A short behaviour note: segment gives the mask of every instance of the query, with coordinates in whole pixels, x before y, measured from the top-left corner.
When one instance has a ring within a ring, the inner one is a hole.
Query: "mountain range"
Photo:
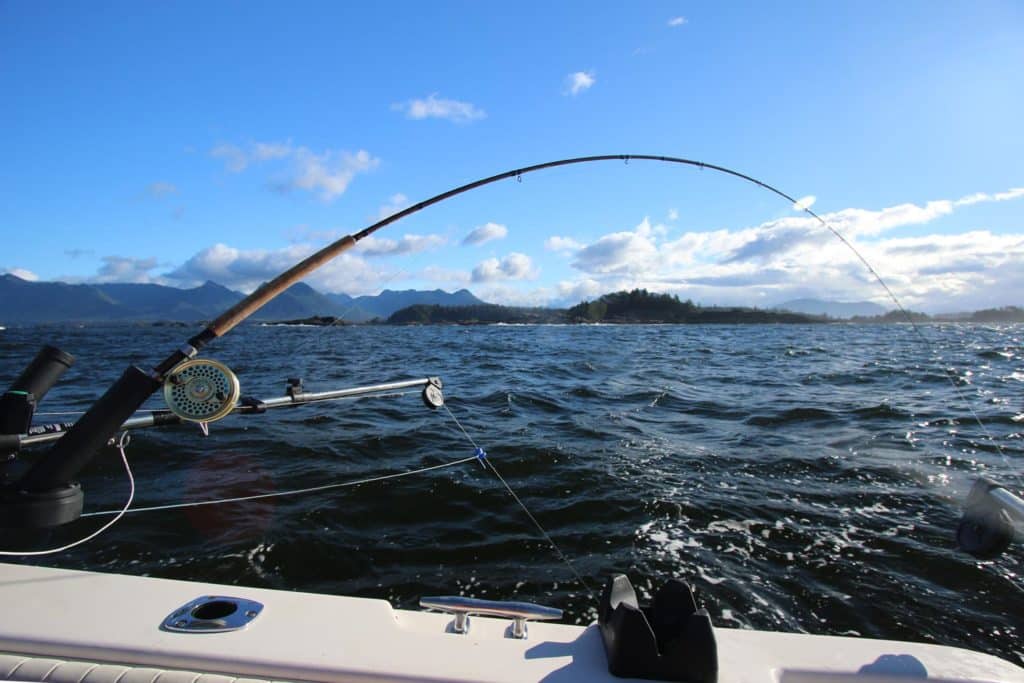
[[[2,274],[0,278],[0,324],[26,323],[152,320],[194,321],[213,319],[246,295],[210,281],[194,288],[184,289],[154,284],[114,283],[79,284],[28,281],[11,274]],[[449,294],[440,289],[429,291],[408,290],[402,291],[385,290],[378,295],[353,297],[343,294],[325,294],[300,281],[268,303],[252,316],[252,320],[276,320],[317,316],[332,316],[354,322],[363,322],[378,318],[386,318],[396,311],[415,304],[462,306],[484,303],[465,288]]]
[[[787,301],[774,307],[774,310],[784,310],[797,313],[835,318],[846,319],[856,316],[873,316],[884,315],[888,309],[876,303],[864,301],[856,302],[844,302],[830,301],[808,298]]]

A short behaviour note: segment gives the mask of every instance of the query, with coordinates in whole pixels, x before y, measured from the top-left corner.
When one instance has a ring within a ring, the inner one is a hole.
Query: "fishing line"
[[[135,481],[126,456],[126,449],[130,441],[129,433],[125,430],[116,445],[122,460],[129,483],[129,496],[123,508],[119,511],[112,511],[105,514],[116,514],[116,517],[100,528],[86,537],[66,545],[56,548],[38,551],[0,551],[0,556],[42,556],[65,551],[90,541],[106,531],[121,519],[129,510],[134,498],[135,490]],[[84,517],[90,515],[80,515]]]
[[[914,320],[912,315],[906,310],[898,298],[880,275],[854,245],[849,241],[836,229],[808,208],[802,209],[813,217],[836,237],[857,257],[884,290],[914,331],[935,359],[942,360],[935,347]],[[942,369],[957,398],[967,409],[984,436],[997,450],[1005,466],[1012,471],[1012,467],[1005,452],[999,442],[995,440],[974,408],[972,403],[962,391],[953,372],[943,364]]]
[[[74,427],[22,476],[20,483],[30,489],[44,489],[56,482],[67,481],[79,473],[99,448],[117,432],[120,422],[117,417],[130,415],[182,361],[192,357],[212,341],[223,336],[289,287],[382,228],[428,207],[469,191],[510,178],[521,179],[524,175],[546,169],[591,162],[645,160],[684,165],[717,171],[755,184],[783,198],[815,219],[851,249],[894,301],[925,343],[932,348],[894,294],[867,261],[846,238],[809,208],[799,204],[795,198],[756,178],[722,166],[680,157],[639,154],[612,154],[560,159],[503,172],[450,189],[381,219],[356,233],[344,236],[308,256],[258,288],[214,319],[201,331],[173,351],[147,374],[142,368],[131,367],[87,413],[80,422],[96,428]],[[995,443],[982,424],[982,432]],[[977,413],[968,403],[969,410],[977,418]],[[1006,458],[999,444],[996,449]]]
[[[745,180],[761,187],[785,199],[795,208],[799,208],[838,239],[860,262],[881,287],[911,328],[916,336],[936,359],[942,360],[935,346],[922,330],[888,284],[855,245],[836,228],[809,207],[801,205],[795,198],[775,187],[746,174],[721,166],[684,158],[652,155],[602,155],[558,160],[511,171],[468,184],[437,196],[399,213],[398,218],[455,195],[498,180],[514,177],[519,182],[524,174],[552,167],[608,160],[621,160],[628,164],[631,159],[681,164],[710,169]],[[1008,472],[1012,477],[1012,466],[1007,455],[999,442],[992,435],[971,402],[958,384],[952,370],[943,363],[941,368],[957,399],[966,409],[986,440],[994,446]],[[356,235],[356,239],[375,230],[380,226],[374,225]]]
[[[177,349],[152,370],[152,377],[163,378],[182,360],[201,349],[211,341],[224,335],[289,286],[383,227],[435,204],[469,191],[509,178],[521,181],[523,175],[546,169],[577,164],[617,160],[628,164],[632,160],[671,163],[712,170],[747,181],[779,196],[817,221],[851,251],[880,285],[902,314],[917,336],[934,355],[938,355],[934,346],[880,275],[854,245],[837,229],[808,207],[801,206],[795,198],[773,186],[746,174],[718,165],[679,157],[639,154],[613,154],[562,159],[511,170],[474,181],[443,192],[384,218],[356,233],[341,238],[321,249],[271,280],[220,315],[185,345]],[[42,460],[34,465],[23,479],[24,484],[39,485],[49,483],[51,479],[72,476],[87,462],[95,443],[104,443],[108,437],[104,434],[72,429]],[[992,436],[971,403],[957,384],[950,369],[942,368],[959,401],[965,405],[984,436],[993,444],[1007,467],[1011,465],[1003,448]],[[110,405],[101,401],[94,405],[85,417],[110,409]],[[522,503],[491,464],[494,472],[522,507]],[[291,494],[284,492],[244,498],[249,499]],[[136,407],[146,400],[140,394]],[[473,443],[467,432],[462,428],[463,433]],[[543,528],[530,516],[543,533]],[[76,448],[87,454],[76,453]],[[213,504],[209,501],[199,504]]]
[[[473,461],[478,457],[474,455],[466,458],[404,472],[395,473],[346,482],[335,483],[280,492],[274,492],[238,497],[142,507],[122,510],[119,514],[168,510],[234,503],[298,495],[328,490],[355,486],[399,478],[441,469]],[[80,517],[104,516],[113,514],[117,511],[100,511],[98,512],[84,513]]]
[[[592,600],[596,600],[596,595],[590,586],[567,558],[553,539],[519,497],[496,468],[484,449],[478,446],[458,419],[452,412],[446,403],[443,407],[470,443],[477,450],[473,458],[479,460],[485,469],[490,468],[502,485],[527,516],[542,536],[550,545],[560,559],[569,569],[579,583],[587,592]]]

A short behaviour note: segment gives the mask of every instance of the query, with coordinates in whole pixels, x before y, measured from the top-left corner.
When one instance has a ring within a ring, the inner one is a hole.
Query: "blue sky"
[[[171,3],[0,3],[0,269],[43,280],[156,282],[189,287],[208,279],[248,290],[332,238],[361,228],[385,213],[484,175],[560,157],[608,153],[653,153],[700,159],[749,173],[813,204],[861,249],[907,305],[930,311],[1024,303],[1024,125],[1024,6],[1019,3],[529,3]],[[387,288],[468,288],[489,301],[555,305],[633,285],[677,293],[707,303],[772,304],[799,296],[885,300],[850,253],[777,197],[728,177],[691,169],[635,162],[594,165],[546,172],[478,191],[403,220],[309,279],[319,289],[360,294]]]

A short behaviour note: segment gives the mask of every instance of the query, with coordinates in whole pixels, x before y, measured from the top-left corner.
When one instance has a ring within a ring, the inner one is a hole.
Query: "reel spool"
[[[184,361],[175,367],[168,376],[164,384],[163,391],[165,401],[171,412],[183,420],[204,423],[212,422],[223,418],[232,412],[240,396],[240,386],[238,378],[225,364],[209,359],[193,359]]]

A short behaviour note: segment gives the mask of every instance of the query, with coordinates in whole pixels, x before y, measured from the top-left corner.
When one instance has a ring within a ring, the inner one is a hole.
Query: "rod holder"
[[[42,491],[66,485],[75,480],[78,474],[91,460],[99,449],[109,442],[125,422],[161,384],[159,380],[137,367],[128,368],[121,377],[60,439],[48,453],[35,463],[18,483],[18,487],[30,491]]]
[[[53,346],[46,345],[40,350],[35,357],[10,386],[9,390],[0,396],[0,435],[22,434],[28,432],[37,405],[65,371],[73,365],[75,357]],[[8,455],[18,450],[0,443],[0,455]]]

